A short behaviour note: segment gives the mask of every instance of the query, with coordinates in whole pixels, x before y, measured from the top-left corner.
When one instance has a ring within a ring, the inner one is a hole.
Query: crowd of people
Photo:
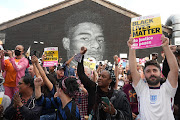
[[[129,49],[129,61],[124,68],[119,62],[117,55],[111,56],[114,58],[114,62],[112,66],[106,64],[97,64],[97,68],[93,71],[88,67],[83,65],[84,57],[88,50],[87,48],[82,46],[76,54],[61,64],[61,58],[57,66],[44,67],[39,63],[38,59],[35,55],[31,56],[31,59],[27,59],[23,54],[25,48],[21,45],[17,45],[14,52],[10,50],[5,51],[1,49],[0,54],[1,64],[0,68],[2,75],[0,78],[0,92],[4,92],[2,103],[0,105],[0,109],[1,119],[18,120],[56,120],[126,120],[180,120],[179,113],[179,87],[178,89],[179,72],[180,50],[174,46],[169,46],[169,39],[162,35],[161,39],[162,43],[163,53],[166,55],[163,58],[163,68],[157,61],[157,54],[154,56],[143,65],[139,64],[136,60],[136,54],[135,50],[130,48],[133,44],[133,39],[131,36],[127,42]],[[42,63],[46,56],[42,54]],[[9,56],[4,60],[4,56]],[[73,66],[70,65],[73,60]]]

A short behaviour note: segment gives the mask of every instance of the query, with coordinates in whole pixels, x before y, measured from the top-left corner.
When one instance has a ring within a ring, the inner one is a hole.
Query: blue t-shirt
[[[67,66],[66,63],[61,66],[65,68],[64,74],[66,77],[75,76],[75,74],[74,70],[75,72],[74,68],[70,67]]]
[[[54,97],[50,98],[44,98],[44,96],[41,96],[40,98],[35,101],[37,101],[37,105],[45,107],[46,109],[53,108],[57,109],[58,110],[57,115],[57,120],[60,120],[59,115],[60,113],[62,117],[64,120],[67,120],[67,117],[65,113],[65,109],[62,108],[62,103],[60,98],[59,97],[53,98]],[[76,118],[79,119],[80,119],[80,115],[79,110],[76,104],[76,111],[75,109]],[[71,113],[72,105],[72,101],[68,102],[70,103],[67,103],[65,107],[68,107]]]

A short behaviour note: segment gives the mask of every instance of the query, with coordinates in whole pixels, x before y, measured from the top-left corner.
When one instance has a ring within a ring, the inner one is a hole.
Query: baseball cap
[[[61,70],[61,69],[65,70],[65,68],[61,66],[59,66],[58,65],[57,70]]]

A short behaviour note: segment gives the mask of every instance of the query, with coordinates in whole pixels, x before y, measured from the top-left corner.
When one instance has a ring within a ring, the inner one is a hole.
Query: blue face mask
[[[17,56],[21,55],[21,51],[19,50],[15,50],[15,55]]]

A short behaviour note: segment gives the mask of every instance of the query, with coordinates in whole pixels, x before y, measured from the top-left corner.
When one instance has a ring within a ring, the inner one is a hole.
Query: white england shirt
[[[133,84],[133,86],[136,92],[138,100],[138,103],[139,113],[138,117],[140,117],[140,120],[174,120],[173,111],[173,106],[172,108],[174,101],[174,97],[178,86],[175,88],[173,88],[169,82],[168,78],[165,83],[162,84],[159,88],[153,89],[149,87],[147,83],[146,83],[141,79],[138,83],[136,87],[135,88]]]

